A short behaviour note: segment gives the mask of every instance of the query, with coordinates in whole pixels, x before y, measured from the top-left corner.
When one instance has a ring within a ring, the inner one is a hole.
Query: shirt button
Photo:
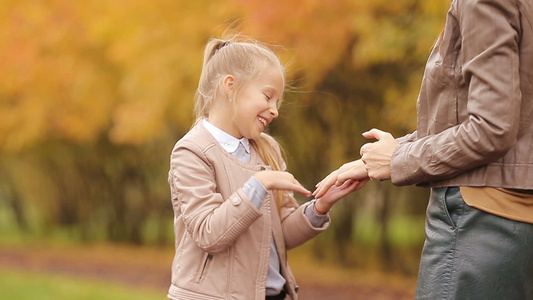
[[[230,197],[230,200],[232,204],[236,206],[240,204],[241,202],[241,200],[239,196],[235,195],[234,195]]]

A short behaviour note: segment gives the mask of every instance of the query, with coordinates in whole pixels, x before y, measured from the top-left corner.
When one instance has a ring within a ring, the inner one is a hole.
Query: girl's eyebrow
[[[276,87],[272,86],[267,86],[266,85],[265,90],[274,92],[278,92],[278,89]]]

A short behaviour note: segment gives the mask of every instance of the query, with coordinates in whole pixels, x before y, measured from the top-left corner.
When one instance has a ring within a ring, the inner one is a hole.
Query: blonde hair
[[[213,38],[209,39],[204,51],[204,57],[202,70],[197,90],[195,96],[195,103],[194,112],[197,123],[204,118],[208,117],[209,111],[214,100],[217,91],[224,77],[229,74],[233,75],[235,79],[235,92],[237,93],[250,82],[258,77],[270,66],[278,66],[284,78],[284,69],[278,57],[271,49],[255,40],[238,35],[235,35],[231,37],[223,39]],[[251,146],[255,149],[262,160],[274,170],[281,171],[281,167],[274,148],[264,136],[260,135],[258,139],[254,140],[250,140]],[[283,199],[283,191],[276,192],[276,201],[279,213]],[[281,104],[281,100],[277,103]]]

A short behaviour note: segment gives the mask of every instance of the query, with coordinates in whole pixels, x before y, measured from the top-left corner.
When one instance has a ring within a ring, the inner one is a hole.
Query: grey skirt
[[[415,299],[437,300],[442,299],[478,299],[487,300],[518,299],[533,300],[533,224],[515,221],[494,215],[469,206],[464,201],[458,187],[432,188],[426,216],[426,239],[422,253]]]

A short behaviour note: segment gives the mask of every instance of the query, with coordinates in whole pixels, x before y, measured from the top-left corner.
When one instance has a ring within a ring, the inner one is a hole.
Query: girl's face
[[[242,88],[236,96],[235,101],[233,117],[228,117],[229,125],[227,128],[228,133],[237,138],[245,137],[249,139],[257,139],[271,121],[278,116],[278,105],[283,93],[284,87],[284,79],[281,70],[275,66],[270,66],[265,70],[263,74]]]

